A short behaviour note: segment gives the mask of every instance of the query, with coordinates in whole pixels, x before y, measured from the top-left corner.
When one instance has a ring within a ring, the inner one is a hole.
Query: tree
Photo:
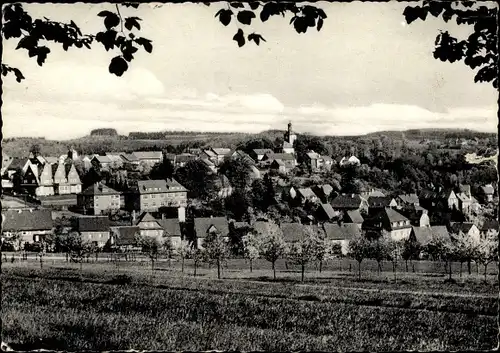
[[[268,222],[267,232],[261,235],[262,237],[260,249],[260,253],[263,258],[268,261],[272,263],[273,275],[274,280],[276,280],[276,269],[275,265],[276,261],[286,255],[287,251],[287,245],[284,240],[281,228],[277,224],[273,222]]]
[[[169,159],[165,158],[161,161],[161,162],[154,165],[151,170],[150,175],[151,179],[163,179],[165,180],[173,178],[175,169],[173,163]]]
[[[491,236],[481,239],[475,256],[476,261],[484,266],[484,277],[485,283],[487,280],[487,268],[490,263],[498,260],[498,236]]]
[[[151,269],[152,275],[154,270],[154,263],[158,258],[160,251],[161,244],[159,242],[157,238],[152,237],[148,236],[144,236],[138,235],[136,238],[136,243],[141,247],[141,251],[150,259],[151,263]]]
[[[468,264],[468,271],[469,275],[471,274],[470,263],[475,258],[477,251],[478,245],[473,238],[465,234],[460,230],[459,233],[454,236],[454,241],[456,257],[460,264],[460,277],[462,277],[462,267],[464,262]]]
[[[322,266],[324,261],[330,256],[331,246],[329,246],[328,240],[323,236],[313,230],[312,227],[307,226],[305,229],[306,235],[309,239],[313,250],[314,259],[319,262],[319,272],[322,273]]]
[[[176,171],[176,179],[189,190],[193,197],[208,201],[214,198],[215,192],[215,176],[206,165],[200,160],[192,160],[187,163]]]
[[[229,247],[225,238],[221,236],[221,234],[217,232],[210,232],[207,236],[203,244],[204,249],[204,253],[207,259],[212,262],[215,262],[217,266],[217,271],[218,279],[221,279],[221,265],[226,262],[230,254]]]
[[[232,158],[224,161],[219,167],[219,174],[225,175],[229,180],[232,186],[237,189],[241,190],[245,190],[249,186],[250,180],[251,166],[250,162],[246,159],[242,158]]]
[[[402,251],[404,247],[405,240],[400,240],[398,241],[391,238],[387,239],[387,250],[388,256],[391,262],[392,262],[394,277],[395,283],[397,280],[397,269],[398,261],[401,256]]]
[[[240,189],[235,189],[224,201],[224,205],[227,213],[233,218],[238,221],[242,221],[248,217],[248,212],[252,205],[249,195],[244,190]]]
[[[42,66],[51,50],[48,46],[40,45],[40,40],[61,44],[65,52],[71,47],[91,49],[94,42],[100,43],[107,51],[118,49],[117,55],[111,59],[108,69],[111,74],[121,76],[128,70],[129,64],[134,58],[134,54],[142,47],[146,52],[151,53],[153,49],[152,40],[139,36],[142,19],[136,16],[127,17],[122,15],[124,8],[138,8],[139,3],[127,3],[110,5],[110,10],[101,11],[96,15],[103,19],[105,29],[95,34],[83,34],[77,24],[72,20],[68,23],[56,22],[46,18],[42,19],[33,19],[24,9],[22,4],[7,4],[3,9],[3,21],[2,34],[6,40],[20,38],[17,45],[17,49],[25,49],[30,57],[36,58],[38,65]],[[293,14],[290,22],[298,33],[306,33],[308,28],[315,28],[319,31],[323,27],[323,22],[327,17],[322,9],[309,5],[301,5],[291,2],[271,1],[264,3],[256,1],[245,4],[233,1],[229,6],[220,9],[215,15],[224,26],[228,26],[232,19],[239,25],[233,39],[240,48],[247,42],[253,41],[256,45],[265,40],[262,35],[254,32],[246,34],[241,27],[251,25],[256,19],[265,22],[272,16],[284,16],[288,14]],[[17,68],[2,63],[2,76],[12,73],[16,76],[16,81],[21,82],[24,78],[22,72]],[[259,18],[255,13],[260,8]],[[210,6],[207,1],[205,5]]]
[[[316,249],[317,243],[315,238],[316,236],[313,231],[306,228],[304,228],[305,235],[303,239],[299,241],[292,244],[287,254],[292,263],[296,264],[301,266],[301,281],[304,281],[305,269],[306,265],[314,259],[315,259],[317,254]]]
[[[382,236],[376,239],[370,241],[369,252],[369,257],[377,262],[377,271],[380,276],[381,273],[381,262],[390,258],[389,250],[390,252],[389,244],[389,240],[387,234],[383,234]]]
[[[358,262],[358,279],[361,279],[361,265],[362,261],[370,256],[370,241],[366,239],[366,237],[362,235],[358,235],[349,241],[348,252],[348,256],[354,259]]]
[[[160,250],[162,255],[163,255],[167,258],[169,263],[169,268],[171,265],[171,261],[174,249],[173,246],[171,239],[168,235],[163,241],[161,244]]]
[[[190,251],[189,256],[193,259],[194,271],[194,272],[193,276],[196,277],[197,273],[197,269],[200,263],[203,261],[204,257],[204,250],[192,247]]]
[[[453,279],[452,278],[452,262],[456,257],[456,250],[454,245],[448,241],[443,240],[440,236],[433,235],[430,241],[424,246],[423,251],[426,254],[434,261],[443,261],[445,265],[445,268],[448,268],[449,280]]]
[[[342,246],[340,243],[336,242],[332,242],[329,247],[328,251],[330,256],[335,257],[337,257],[339,260],[339,267],[342,272],[342,259],[343,257]]]
[[[29,151],[33,156],[35,158],[41,155],[41,146],[38,144],[34,144],[30,146],[30,151]]]
[[[258,235],[250,234],[250,233],[243,237],[243,241],[244,255],[249,261],[250,267],[250,272],[254,271],[253,270],[253,266],[252,265],[254,260],[258,259],[260,255],[259,251],[260,245],[260,239]]]
[[[176,248],[177,255],[178,254],[181,258],[181,269],[182,273],[184,272],[184,268],[185,258],[189,256],[191,249],[191,244],[186,240],[181,240],[181,241]]]
[[[80,263],[80,270],[82,270],[83,263],[84,259],[91,251],[91,245],[88,241],[84,240],[80,232],[72,231],[67,234],[67,238],[65,241],[65,245],[69,253],[71,261],[75,262]]]
[[[403,240],[402,244],[401,253],[400,253],[402,258],[405,262],[405,267],[407,273],[408,271],[408,262],[409,260],[418,259],[421,251],[421,247],[419,243],[415,240],[412,238],[408,238],[404,240]]]
[[[472,1],[432,1],[426,0],[419,6],[410,6],[406,7],[403,14],[408,24],[418,19],[425,21],[428,15],[438,18],[441,17],[446,23],[454,18],[458,25],[473,26],[473,30],[467,39],[461,40],[453,36],[447,31],[441,31],[436,38],[434,54],[434,58],[452,63],[462,61],[473,70],[478,69],[474,79],[475,82],[491,82],[494,88],[498,88],[498,76],[497,17],[497,8]]]

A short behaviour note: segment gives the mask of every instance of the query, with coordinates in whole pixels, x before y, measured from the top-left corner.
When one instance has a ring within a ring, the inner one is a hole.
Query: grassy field
[[[294,269],[282,270],[278,281],[270,281],[270,271],[263,268],[265,263],[258,263],[255,272],[235,268],[237,262],[224,271],[225,280],[214,279],[215,271],[204,266],[195,279],[188,263],[184,275],[176,264],[170,266],[164,261],[152,272],[147,262],[114,264],[103,262],[84,265],[81,271],[78,264],[68,264],[63,261],[47,263],[41,271],[35,261],[3,264],[2,308],[3,340],[18,350],[34,349],[77,350],[141,349],[154,350],[319,350],[326,351],[349,350],[420,350],[491,349],[496,346],[498,284],[493,276],[484,284],[478,275],[466,276],[456,283],[445,283],[442,274],[402,273],[395,284],[389,271],[379,275],[367,270],[362,281],[356,280],[355,273],[326,270],[321,275],[312,270],[305,283],[297,282],[300,276]]]

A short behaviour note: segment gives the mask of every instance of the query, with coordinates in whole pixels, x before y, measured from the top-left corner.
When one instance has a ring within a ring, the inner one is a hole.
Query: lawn
[[[479,276],[468,276],[456,283],[444,283],[444,277],[410,273],[402,276],[397,284],[392,281],[390,271],[381,275],[367,271],[359,282],[353,273],[326,271],[321,278],[311,278],[305,283],[298,282],[299,274],[281,271],[280,281],[269,281],[270,271],[257,267],[253,274],[246,270],[228,269],[223,274],[231,279],[216,280],[213,269],[202,268],[199,277],[193,278],[191,267],[182,275],[177,264],[170,267],[162,262],[153,273],[147,263],[122,263],[118,266],[104,262],[84,265],[81,272],[78,265],[61,262],[47,264],[41,271],[35,262],[3,264],[3,290],[2,301],[3,339],[16,349],[93,350],[127,349],[168,350],[319,350],[323,351],[398,350],[421,350],[490,349],[496,346],[497,325],[496,321],[498,284],[491,280],[489,284],[482,283]]]

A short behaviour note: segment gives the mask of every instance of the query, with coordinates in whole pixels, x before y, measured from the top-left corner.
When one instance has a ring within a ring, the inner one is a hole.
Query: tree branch
[[[123,19],[120,12],[118,5],[119,4],[115,4],[116,9],[119,17],[120,19],[121,33],[125,33],[123,31]]]

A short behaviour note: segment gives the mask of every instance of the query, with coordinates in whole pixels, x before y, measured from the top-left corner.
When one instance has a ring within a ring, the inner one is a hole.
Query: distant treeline
[[[163,139],[169,136],[198,136],[203,135],[212,136],[219,135],[223,135],[226,133],[216,132],[206,132],[184,131],[162,131],[160,132],[130,132],[128,136],[129,139],[133,139],[138,140],[138,139],[153,140]],[[232,132],[226,134],[230,135],[239,135],[244,133],[233,132]]]
[[[91,136],[118,136],[116,129],[110,128],[99,128],[101,129],[97,129],[91,130],[90,135]]]

